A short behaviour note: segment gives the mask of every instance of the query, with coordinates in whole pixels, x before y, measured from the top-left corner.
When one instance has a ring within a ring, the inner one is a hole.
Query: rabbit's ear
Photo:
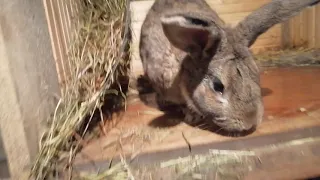
[[[164,33],[170,42],[176,47],[186,52],[195,53],[200,53],[207,50],[212,49],[217,42],[220,38],[220,34],[218,33],[218,29],[207,21],[202,19],[183,15],[172,15],[168,16],[162,16],[161,21]]]
[[[236,26],[235,29],[240,36],[239,38],[244,42],[246,46],[250,47],[260,35],[268,30],[268,29],[277,24],[287,20],[292,17],[298,14],[302,10],[307,7],[312,6],[320,2],[320,0],[274,0],[269,3],[261,7],[249,15]]]

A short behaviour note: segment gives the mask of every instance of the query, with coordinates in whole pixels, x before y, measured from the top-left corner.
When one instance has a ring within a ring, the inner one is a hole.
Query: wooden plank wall
[[[320,48],[320,23],[318,18],[320,18],[320,5],[315,6],[310,8],[307,8],[304,10],[299,14],[288,21],[282,29],[286,29],[282,32],[284,37],[286,36],[284,44],[284,46],[290,48],[294,47],[315,48]]]
[[[71,22],[72,18],[76,18],[78,8],[77,3],[78,0],[43,0],[44,6],[46,12],[46,16],[52,45],[54,59],[56,63],[56,67],[58,74],[59,81],[62,94],[68,78],[70,74],[70,65],[68,60],[68,56],[67,56],[70,43],[71,43],[71,39],[73,27]]]
[[[315,20],[311,21],[315,23],[315,46],[316,48],[320,48],[320,19],[319,21],[320,15],[320,5],[317,5],[315,8],[315,12],[313,17],[314,19]]]

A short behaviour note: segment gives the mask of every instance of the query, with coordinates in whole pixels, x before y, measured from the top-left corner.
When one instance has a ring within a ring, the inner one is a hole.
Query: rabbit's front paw
[[[156,100],[159,110],[164,111],[179,112],[181,112],[181,105],[176,104],[172,102],[164,100],[164,99],[161,95],[157,94],[156,96]]]
[[[195,112],[194,112],[188,108],[184,108],[183,111],[185,115],[184,121],[188,124],[195,125],[203,121],[204,119],[204,117]]]

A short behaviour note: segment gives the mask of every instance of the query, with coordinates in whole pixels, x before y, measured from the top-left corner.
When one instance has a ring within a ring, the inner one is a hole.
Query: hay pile
[[[81,143],[86,134],[94,113],[100,110],[107,95],[112,94],[117,97],[126,97],[122,91],[123,80],[128,79],[129,61],[130,54],[128,45],[130,40],[129,18],[129,0],[76,0],[78,7],[78,15],[76,19],[73,19],[74,31],[71,45],[69,51],[69,62],[71,66],[71,75],[63,94],[56,108],[55,112],[48,129],[43,136],[40,143],[40,151],[31,171],[31,175],[32,179],[40,180],[45,179],[55,179],[63,174],[64,178],[68,179],[72,179],[72,166],[73,160],[76,154],[81,148]],[[104,179],[109,178],[124,179],[126,175],[123,165],[118,165],[111,169],[107,172],[103,172],[98,175],[88,177],[84,179]],[[124,105],[123,101],[116,101],[122,106]],[[103,113],[101,113],[101,120],[103,120]]]
[[[261,66],[268,67],[282,67],[303,66],[311,66],[309,65],[315,66],[320,64],[320,51],[317,49],[309,49],[301,47],[302,48],[289,48],[281,50],[273,51],[268,51],[261,53],[255,55],[255,59],[257,63]]]

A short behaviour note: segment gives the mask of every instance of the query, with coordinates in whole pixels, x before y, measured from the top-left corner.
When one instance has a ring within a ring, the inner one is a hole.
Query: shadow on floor
[[[9,170],[7,165],[7,161],[3,160],[5,161],[0,161],[0,179],[6,179],[10,177]]]
[[[6,179],[10,177],[9,171],[6,159],[6,156],[4,150],[1,135],[0,137],[0,180],[2,179]]]
[[[314,178],[310,178],[305,180],[320,180],[320,177],[316,177]]]

